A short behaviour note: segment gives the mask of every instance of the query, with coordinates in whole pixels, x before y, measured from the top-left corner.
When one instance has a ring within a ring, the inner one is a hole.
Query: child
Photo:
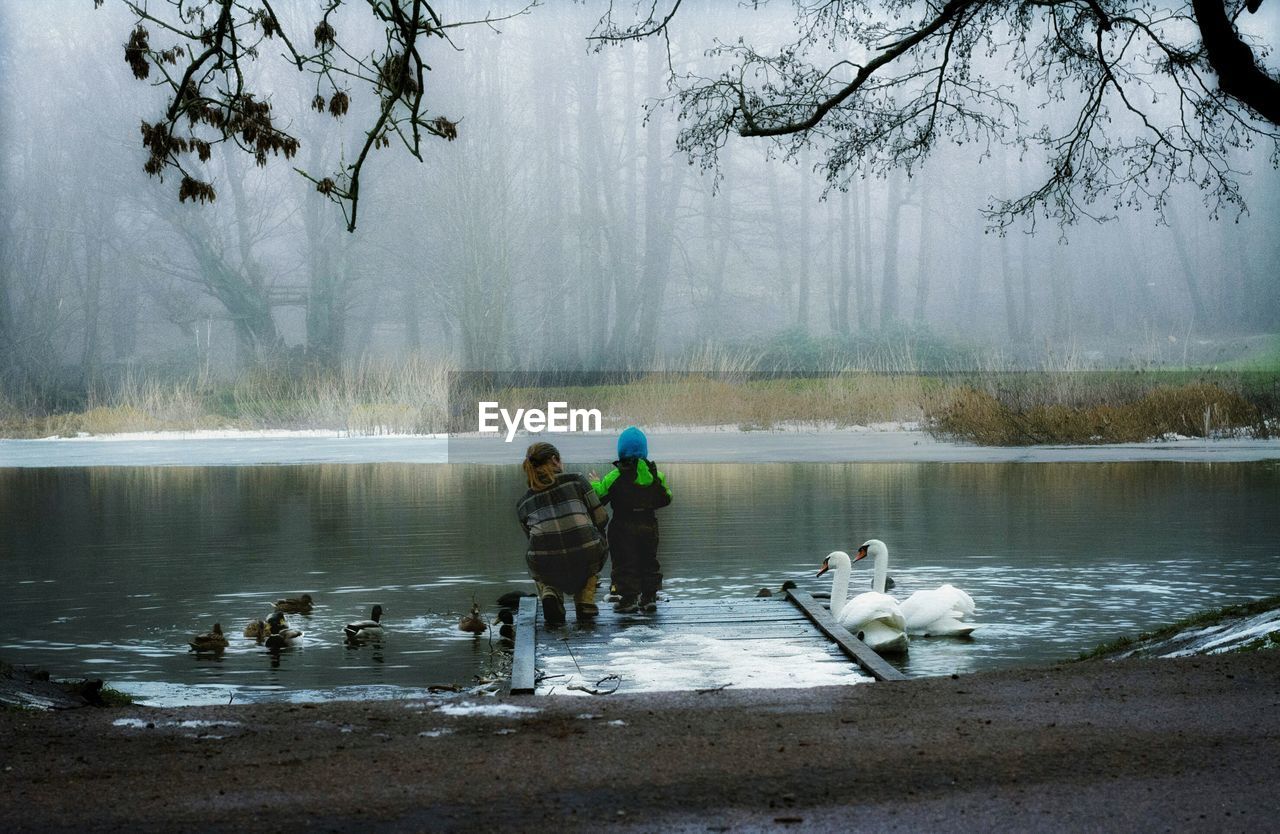
[[[598,616],[598,608],[594,601],[599,572],[609,555],[605,532],[609,517],[596,493],[582,474],[564,473],[558,450],[552,444],[541,442],[529,446],[522,466],[530,488],[516,505],[518,518],[529,539],[526,561],[543,606],[544,622],[549,627],[564,625],[565,619],[564,592],[574,596],[576,618],[580,621]]]
[[[661,588],[662,575],[657,557],[659,537],[655,510],[670,504],[672,497],[664,476],[648,458],[647,440],[643,432],[634,425],[620,433],[617,446],[618,459],[613,468],[602,480],[592,480],[592,486],[602,503],[612,505],[613,515],[608,530],[608,542],[613,563],[612,578],[620,598],[614,610],[621,614],[639,611],[656,612],[657,592]]]

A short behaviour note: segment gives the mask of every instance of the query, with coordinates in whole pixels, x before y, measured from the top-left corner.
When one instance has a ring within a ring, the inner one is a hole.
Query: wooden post
[[[899,681],[908,679],[906,675],[890,665],[865,643],[853,635],[836,621],[808,592],[796,590],[787,590],[787,596],[790,601],[802,610],[819,629],[838,645],[843,652],[852,659],[865,671],[876,679],[883,681]]]
[[[537,598],[530,596],[521,598],[515,622],[515,643],[511,677],[510,694],[533,694],[535,690],[535,658]]]

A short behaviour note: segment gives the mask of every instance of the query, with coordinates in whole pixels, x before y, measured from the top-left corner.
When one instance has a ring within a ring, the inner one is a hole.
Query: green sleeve
[[[597,496],[603,500],[608,497],[609,490],[620,474],[618,469],[614,468],[602,479],[598,481],[592,481],[591,485]]]

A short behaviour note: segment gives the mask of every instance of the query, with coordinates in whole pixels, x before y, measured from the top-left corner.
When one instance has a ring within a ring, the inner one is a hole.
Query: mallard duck
[[[470,613],[462,618],[459,624],[459,630],[477,635],[487,632],[488,627],[481,614],[478,604],[474,603]]]
[[[383,610],[381,605],[373,605],[371,613],[371,618],[364,621],[355,621],[347,624],[344,628],[344,632],[348,641],[378,638],[384,634],[384,629],[380,622]]]
[[[214,623],[212,631],[194,636],[189,642],[192,651],[199,653],[220,653],[228,647],[229,643],[222,631],[220,623]]]
[[[257,640],[260,644],[270,633],[270,628],[264,619],[255,619],[247,624],[243,631],[243,636]]]
[[[304,635],[301,630],[288,627],[284,615],[279,612],[275,612],[266,619],[270,632],[265,640],[265,645],[270,649],[279,649],[294,645]]]
[[[500,637],[507,640],[514,640],[515,635],[514,620],[514,614],[511,608],[504,608],[499,611],[493,624],[501,624],[499,631]]]
[[[278,600],[274,603],[275,609],[280,612],[309,614],[313,606],[313,598],[308,594],[303,594],[297,598],[286,598]]]
[[[787,580],[782,583],[779,591],[775,592],[768,588],[761,588],[755,596],[758,598],[769,598],[776,594],[785,594],[786,591],[797,588],[797,584],[791,580]]]
[[[521,599],[527,597],[537,597],[533,593],[522,591],[511,591],[500,596],[497,600],[498,605],[503,608],[512,609],[518,609]]]

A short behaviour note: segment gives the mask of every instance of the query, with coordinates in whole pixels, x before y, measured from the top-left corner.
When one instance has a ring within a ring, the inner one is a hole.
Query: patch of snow
[[[447,704],[437,708],[437,711],[449,715],[458,716],[503,717],[510,718],[539,712],[538,708],[517,706],[512,704],[487,704],[483,705],[465,701],[457,704]]]
[[[240,726],[242,722],[229,720],[218,721],[194,719],[182,720],[168,720],[150,721],[146,719],[128,717],[113,720],[113,726],[133,728],[155,728],[176,727],[189,729],[196,728],[227,727]]]
[[[419,732],[417,737],[428,738],[436,738],[452,734],[454,731],[450,728],[445,727],[443,728],[438,728],[426,731]]]
[[[121,727],[140,728],[146,728],[150,722],[143,719],[133,718],[121,718],[113,721],[113,726]]]
[[[1157,649],[1158,656],[1169,658],[1206,654],[1218,654],[1238,648],[1254,640],[1280,630],[1280,608],[1248,618],[1179,634],[1167,641],[1167,651]]]

